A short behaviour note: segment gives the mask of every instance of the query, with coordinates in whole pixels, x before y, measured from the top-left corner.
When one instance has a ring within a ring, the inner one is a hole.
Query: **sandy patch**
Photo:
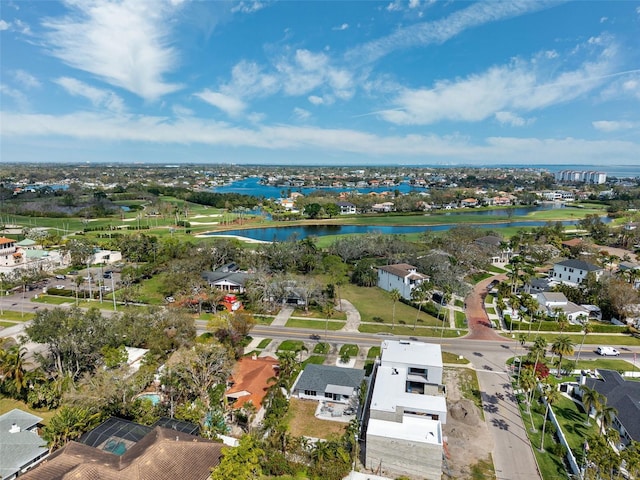
[[[192,217],[190,217],[194,219],[201,218],[213,218],[220,217],[223,215],[221,214],[211,214],[207,215],[199,214]]]
[[[193,225],[217,225],[221,222],[202,222],[190,221],[190,224]]]
[[[465,399],[461,393],[459,373],[461,369],[455,368],[445,368],[443,380],[447,389],[447,405],[448,411],[447,424],[443,425],[443,433],[447,440],[447,449],[448,453],[447,462],[451,476],[448,478],[463,479],[471,478],[471,472],[470,467],[479,461],[488,458],[493,449],[493,443],[486,424],[480,415],[480,411],[471,400]]]
[[[209,238],[213,237],[222,238],[235,238],[242,241],[249,243],[270,243],[272,242],[263,241],[250,238],[237,235],[231,235],[217,234],[213,235],[202,234],[194,236],[197,238]]]

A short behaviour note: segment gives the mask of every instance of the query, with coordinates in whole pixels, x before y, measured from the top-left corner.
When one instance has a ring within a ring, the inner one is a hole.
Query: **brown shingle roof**
[[[382,266],[378,269],[394,274],[393,275],[404,278],[411,273],[416,273],[412,271],[417,270],[417,267],[407,264],[396,264],[392,265]]]
[[[220,463],[222,444],[177,431],[156,427],[120,457],[114,454],[73,441],[54,453],[37,467],[20,477],[25,480],[164,480],[184,479],[195,480],[206,480],[209,476],[212,468]]]

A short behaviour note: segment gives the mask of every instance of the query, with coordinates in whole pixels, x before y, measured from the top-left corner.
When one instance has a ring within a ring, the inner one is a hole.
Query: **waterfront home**
[[[423,282],[428,281],[428,276],[417,272],[417,267],[407,264],[395,264],[378,267],[378,281],[377,286],[382,289],[390,292],[394,290],[398,290],[403,299],[411,300],[411,291]]]

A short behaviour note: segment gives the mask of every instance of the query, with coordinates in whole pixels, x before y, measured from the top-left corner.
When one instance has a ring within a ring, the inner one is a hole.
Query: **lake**
[[[378,233],[387,234],[402,234],[419,233],[429,231],[445,231],[457,225],[452,217],[452,223],[444,225],[420,226],[376,226],[354,225],[316,225],[275,227],[229,230],[221,232],[209,232],[204,235],[211,236],[218,236],[222,235],[233,236],[239,236],[267,242],[276,241],[285,241],[293,238],[300,240],[309,237],[317,237],[331,235]],[[537,227],[545,225],[546,221],[516,221],[512,222],[504,221],[505,222],[470,224],[465,225],[486,229],[498,229],[508,227]],[[560,222],[565,226],[577,224],[578,220]],[[602,218],[603,222],[609,223],[610,219]]]

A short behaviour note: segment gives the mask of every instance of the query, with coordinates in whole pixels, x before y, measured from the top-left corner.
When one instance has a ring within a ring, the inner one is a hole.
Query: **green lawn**
[[[285,340],[279,345],[277,350],[280,351],[292,351],[296,352],[301,350],[304,346],[304,342],[300,340],[294,340],[288,339],[290,340]]]
[[[285,327],[294,328],[306,328],[320,330],[324,330],[325,326],[329,331],[336,331],[341,329],[345,324],[345,322],[334,321],[312,320],[307,320],[295,318],[291,318],[287,320]]]
[[[23,314],[20,312],[5,310],[3,310],[3,314],[0,314],[0,319],[12,321],[17,322],[21,322],[30,320],[34,318],[35,314],[33,313],[25,313]]]
[[[507,270],[491,265],[492,266],[489,266],[487,270],[493,273],[501,274],[507,272]]]
[[[581,360],[577,362],[576,369],[587,370],[604,369],[620,371],[630,371],[634,370],[634,366],[630,358],[630,361],[620,359],[606,358],[600,358],[602,359]]]
[[[313,355],[308,358],[302,363],[303,368],[308,364],[319,364],[319,365],[323,364],[326,358],[323,356]]]
[[[353,284],[349,284],[340,287],[340,296],[350,301],[360,313],[362,322],[371,322],[375,321],[386,324],[391,325],[393,321],[393,302],[391,298],[390,293],[376,287],[359,287]],[[422,311],[418,315],[418,310],[399,301],[395,304],[395,320],[397,325],[413,325],[417,318],[417,325],[432,326],[439,325],[442,323],[432,316]]]
[[[357,345],[353,344],[343,344],[339,352],[339,356],[346,354],[350,357],[354,357],[358,355],[359,351],[359,347]]]
[[[467,329],[455,329],[445,328],[443,333],[441,328],[418,327],[415,331],[412,327],[399,325],[392,329],[390,325],[378,324],[360,324],[359,331],[363,333],[389,333],[393,335],[410,336],[442,337],[447,338],[462,336],[467,333]]]
[[[35,297],[30,301],[37,303],[56,305],[60,305],[64,304],[69,303],[75,304],[75,297],[68,297],[45,295],[38,295],[37,299]]]
[[[496,311],[495,308],[491,307],[486,307],[485,309],[487,313],[487,314],[496,315]]]
[[[582,457],[582,450],[585,438],[593,434],[598,434],[598,428],[593,420],[590,421],[590,426],[585,425],[586,416],[582,409],[572,400],[563,396],[552,408],[558,419],[567,440],[579,463]]]
[[[495,299],[494,295],[490,294],[487,294],[485,298],[485,304],[493,304]]]
[[[462,308],[464,307],[464,303],[463,300],[456,298],[454,301],[454,305],[457,307]]]
[[[375,360],[376,358],[380,356],[381,351],[381,347],[377,346],[369,348],[367,354],[367,358],[364,365],[365,374],[368,376],[371,374]]]
[[[300,317],[314,319],[325,319],[326,315],[321,311],[317,309],[310,309],[306,313],[304,309],[296,308],[291,316],[294,317]],[[344,312],[334,309],[333,314],[331,317],[331,320],[342,320],[346,321],[346,312]]]
[[[465,313],[460,311],[454,311],[455,322],[456,328],[467,328],[467,321]]]
[[[258,345],[257,348],[259,349],[263,349],[265,348],[271,343],[272,339],[268,338],[264,338]]]
[[[330,347],[328,343],[320,342],[314,346],[313,351],[314,354],[326,355],[329,351]]]
[[[442,353],[443,363],[465,365],[470,363],[469,359],[463,358],[459,358],[459,355],[448,352],[443,351]]]

